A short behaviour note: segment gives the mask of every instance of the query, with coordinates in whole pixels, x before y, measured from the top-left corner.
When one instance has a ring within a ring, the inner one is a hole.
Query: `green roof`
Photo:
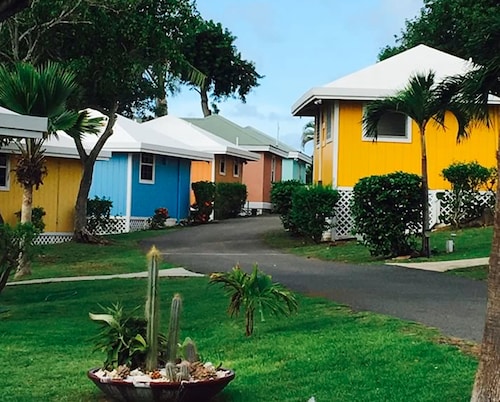
[[[242,127],[219,115],[211,115],[204,118],[185,118],[185,120],[218,136],[226,140],[244,147],[249,150],[265,150],[276,153],[287,153],[297,151],[291,147],[281,142],[278,142],[273,138],[252,127]],[[263,149],[268,146],[270,149]]]

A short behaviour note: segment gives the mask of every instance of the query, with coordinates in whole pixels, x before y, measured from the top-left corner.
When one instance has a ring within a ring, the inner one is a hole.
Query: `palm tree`
[[[416,74],[411,76],[406,87],[392,96],[370,102],[365,109],[362,121],[363,127],[367,136],[377,139],[378,135],[378,125],[382,117],[388,113],[401,113],[412,119],[418,126],[420,138],[421,152],[422,200],[423,205],[422,228],[422,255],[430,257],[429,228],[428,181],[426,143],[426,128],[428,123],[433,121],[444,129],[445,112],[449,111],[454,114],[458,122],[457,139],[467,136],[470,119],[465,110],[461,108],[458,101],[454,96],[453,88],[443,85],[438,85],[435,80],[435,73],[431,71],[425,74]]]
[[[298,307],[297,301],[295,295],[288,289],[279,283],[273,282],[271,276],[263,273],[255,263],[251,274],[247,274],[238,266],[234,267],[230,272],[220,273],[212,273],[210,276],[210,283],[220,283],[230,297],[230,301],[228,309],[229,316],[234,316],[238,315],[241,309],[245,309],[245,332],[246,336],[251,336],[254,328],[254,317],[256,310],[260,313],[261,321],[264,321],[264,311],[266,310],[276,315],[282,315],[287,316],[296,311]]]
[[[472,394],[471,402],[500,401],[500,379],[498,372],[500,365],[500,239],[500,186],[496,188],[496,202],[494,222],[494,233],[489,263],[488,288],[488,299],[485,324],[481,349],[481,354]],[[488,66],[476,68],[464,76],[451,79],[452,84],[459,86],[463,102],[476,118],[492,126],[492,120],[496,121],[496,127],[500,141],[500,110],[497,105],[494,111],[497,115],[492,119],[491,112],[488,102],[489,93],[500,98],[500,60],[497,56]],[[497,172],[500,172],[500,153],[497,149]]]
[[[68,130],[76,126],[88,128],[86,115],[67,108],[67,100],[77,91],[76,75],[72,72],[53,62],[38,68],[26,63],[19,63],[10,68],[0,64],[0,105],[20,114],[44,117],[48,117],[48,128],[42,139],[30,139],[14,140],[19,150],[20,155],[15,171],[16,179],[23,188],[21,215],[21,223],[31,222],[33,188],[38,189],[47,173],[43,145],[45,140],[59,130]],[[15,276],[22,276],[30,273],[30,268],[27,260],[23,258],[24,262],[20,263]]]
[[[314,140],[315,130],[315,123],[314,121],[310,121],[304,125],[302,133],[301,144],[303,150],[304,146],[309,142]]]

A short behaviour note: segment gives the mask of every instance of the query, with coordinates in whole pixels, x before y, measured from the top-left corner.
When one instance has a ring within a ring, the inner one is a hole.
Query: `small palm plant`
[[[230,297],[228,312],[231,317],[238,315],[242,307],[245,311],[245,332],[246,336],[251,336],[253,332],[255,311],[259,312],[262,321],[265,321],[264,316],[264,310],[268,310],[275,315],[282,315],[287,316],[298,310],[298,304],[295,295],[288,289],[279,283],[272,281],[272,277],[266,274],[259,269],[256,263],[251,274],[247,274],[237,265],[230,272],[222,273],[213,273],[210,277],[210,283],[220,283],[226,291]]]

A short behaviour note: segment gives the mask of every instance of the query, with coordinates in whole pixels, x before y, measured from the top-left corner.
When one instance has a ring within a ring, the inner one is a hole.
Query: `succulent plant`
[[[177,369],[175,364],[171,362],[168,362],[165,367],[165,377],[166,377],[168,381],[173,382],[177,381],[176,380]]]
[[[146,358],[146,371],[152,371],[157,368],[158,360],[158,346],[159,324],[159,303],[158,280],[158,261],[160,257],[159,251],[153,246],[148,254],[148,274],[147,297],[145,309],[145,317],[147,322],[146,335],[146,340],[148,347]]]
[[[180,330],[180,315],[182,308],[182,300],[180,294],[175,294],[173,298],[171,303],[170,320],[168,329],[166,357],[168,362],[175,362],[178,356],[178,350]]]

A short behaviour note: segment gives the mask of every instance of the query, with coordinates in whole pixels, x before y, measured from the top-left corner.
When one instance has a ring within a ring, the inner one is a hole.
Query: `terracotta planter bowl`
[[[224,377],[212,380],[193,382],[188,382],[181,384],[177,383],[163,382],[139,383],[136,384],[118,379],[102,379],[95,374],[100,368],[95,368],[87,371],[88,376],[103,393],[117,401],[130,402],[199,402],[208,401],[221,391],[234,379],[235,375],[234,371],[228,370],[230,374]]]

